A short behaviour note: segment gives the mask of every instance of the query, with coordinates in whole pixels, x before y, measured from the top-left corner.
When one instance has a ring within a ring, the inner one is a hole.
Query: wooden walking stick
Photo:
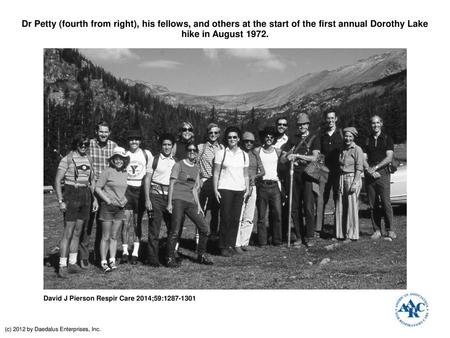
[[[292,197],[293,183],[294,165],[294,161],[290,161],[290,168],[289,172],[290,176],[289,181],[289,196],[288,215],[288,230],[287,239],[288,241],[287,246],[290,247],[291,242],[291,238],[292,218]]]

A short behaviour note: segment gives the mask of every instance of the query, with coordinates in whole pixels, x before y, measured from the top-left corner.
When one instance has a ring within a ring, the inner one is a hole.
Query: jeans
[[[321,232],[324,224],[324,217],[325,209],[329,199],[332,189],[334,206],[335,208],[338,195],[339,181],[339,174],[331,172],[330,173],[327,180],[325,181],[320,180],[319,185],[319,190],[320,192],[317,198],[316,222],[316,226],[315,230]]]
[[[174,258],[176,245],[179,237],[179,231],[182,226],[185,214],[190,218],[197,228],[199,233],[199,242],[197,248],[197,254],[200,255],[204,254],[206,250],[208,238],[208,227],[204,219],[203,215],[198,213],[198,207],[195,203],[177,199],[172,202],[173,206],[170,230],[168,237],[167,254],[168,258]]]
[[[148,234],[148,257],[149,261],[154,262],[159,262],[159,238],[161,226],[162,221],[164,220],[169,233],[170,229],[170,225],[171,217],[169,213],[166,209],[168,201],[168,196],[155,193],[150,193],[150,200],[152,204],[153,210],[153,218],[149,219]]]
[[[393,223],[393,212],[390,200],[390,173],[385,169],[378,172],[382,175],[378,179],[374,179],[367,175],[366,182],[366,188],[369,200],[369,205],[371,213],[371,219],[374,232],[375,231],[381,231],[381,219],[384,215],[385,223],[385,227],[386,231],[390,231]]]
[[[206,210],[210,210],[211,215],[210,226],[210,232],[213,234],[217,234],[218,230],[219,222],[219,214],[220,206],[215,196],[213,186],[213,178],[211,177],[204,182],[201,189],[199,196],[200,203],[206,216]]]
[[[312,188],[312,182],[303,171],[296,171],[294,174],[292,198],[292,216],[294,227],[294,232],[297,238],[301,238],[304,242],[306,237],[314,237],[314,196]],[[305,218],[305,221],[302,219]]]
[[[265,185],[264,182],[258,187],[257,199],[258,221],[258,239],[259,245],[267,245],[267,227],[268,223],[267,214],[267,208],[269,208],[271,222],[272,236],[272,244],[281,244],[282,240],[281,227],[281,196],[277,181],[269,185]]]
[[[239,226],[240,215],[243,202],[244,191],[237,191],[221,189],[219,191],[221,195],[220,212],[221,217],[220,218],[219,241],[219,248],[223,249],[231,247],[235,247]]]

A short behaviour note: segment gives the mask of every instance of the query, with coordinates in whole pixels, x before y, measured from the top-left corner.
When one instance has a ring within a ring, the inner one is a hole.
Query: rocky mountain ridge
[[[308,73],[289,83],[266,91],[254,92],[232,95],[204,96],[173,92],[165,87],[140,81],[126,80],[129,85],[140,85],[150,94],[158,97],[167,103],[174,106],[181,105],[187,106],[198,111],[206,112],[214,108],[219,111],[249,111],[253,108],[258,109],[269,109],[279,107],[289,103],[295,103],[305,96],[333,88],[340,88],[349,86],[359,83],[369,83],[400,72],[406,70],[406,50],[398,50],[393,52],[376,55],[360,60],[354,64],[345,66],[332,70],[326,70],[314,73]]]

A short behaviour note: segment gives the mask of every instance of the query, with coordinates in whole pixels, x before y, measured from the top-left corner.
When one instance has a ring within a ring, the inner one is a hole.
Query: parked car
[[[397,171],[391,175],[391,203],[394,205],[407,204],[407,171],[406,164],[402,164],[397,167]]]
[[[395,173],[391,174],[391,192],[390,196],[392,205],[407,205],[407,168],[406,163],[400,163]],[[363,188],[360,195],[362,199],[365,203],[368,203],[368,198],[366,192],[365,185],[363,181]],[[364,173],[362,176],[364,182]]]

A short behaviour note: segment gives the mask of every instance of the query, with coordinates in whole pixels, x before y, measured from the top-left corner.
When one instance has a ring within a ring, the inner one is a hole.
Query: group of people
[[[288,121],[285,117],[277,118],[275,126],[266,127],[258,133],[260,146],[256,147],[257,141],[254,133],[230,125],[223,133],[216,123],[208,124],[206,141],[198,145],[195,141],[194,126],[189,122],[182,122],[177,140],[172,134],[164,133],[159,136],[159,150],[153,153],[143,148],[141,131],[129,131],[127,149],[120,147],[109,138],[111,131],[107,122],[98,123],[95,138],[90,139],[83,133],[73,139],[72,149],[59,163],[55,181],[55,188],[60,210],[64,213],[65,225],[60,247],[59,276],[64,278],[89,266],[89,244],[93,224],[97,223],[97,233],[101,234],[98,256],[102,270],[106,273],[116,269],[117,238],[121,235],[122,251],[120,263],[138,264],[142,232],[141,224],[144,212],[149,214],[147,257],[146,264],[157,268],[163,263],[172,269],[181,265],[176,252],[186,216],[195,224],[197,231],[197,264],[212,265],[214,261],[205,253],[209,238],[217,238],[221,256],[227,257],[253,250],[250,240],[254,227],[255,210],[257,210],[257,242],[259,246],[280,245],[290,237],[294,245],[312,246],[323,230],[325,207],[332,193],[335,209],[335,238],[349,242],[359,238],[358,199],[362,184],[361,176],[364,172],[375,239],[381,238],[381,217],[385,218],[386,237],[396,238],[391,228],[393,216],[390,200],[390,175],[389,166],[393,157],[393,141],[382,131],[383,121],[378,115],[371,118],[371,136],[360,146],[355,143],[358,133],[355,127],[337,128],[338,117],[334,111],[325,114],[326,130],[316,135],[309,131],[310,122],[308,114],[298,112],[296,138],[292,139],[287,135]],[[167,247],[164,261],[160,262],[159,241],[162,221],[167,226]],[[321,163],[319,178],[310,174],[309,166]],[[210,211],[210,223],[206,223],[205,214]],[[130,241],[134,245],[129,252]]]

